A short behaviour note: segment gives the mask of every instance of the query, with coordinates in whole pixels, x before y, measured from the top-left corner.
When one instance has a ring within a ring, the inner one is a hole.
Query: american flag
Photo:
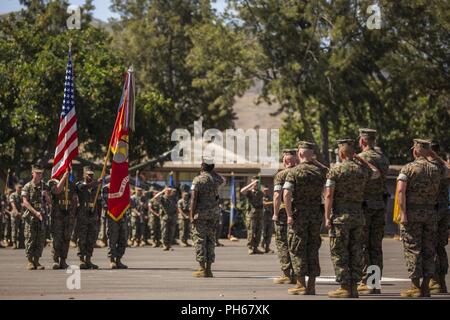
[[[60,124],[55,153],[52,170],[52,178],[57,178],[71,165],[71,161],[78,155],[77,122],[75,110],[73,74],[73,70],[71,54],[71,50],[69,48],[69,54],[65,80],[64,97],[60,119]]]

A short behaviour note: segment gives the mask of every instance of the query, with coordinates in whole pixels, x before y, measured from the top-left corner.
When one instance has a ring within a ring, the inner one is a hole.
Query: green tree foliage
[[[158,92],[163,100],[167,102],[170,119],[166,119],[166,108],[159,117],[167,120],[166,134],[179,127],[190,128],[195,120],[202,118],[204,127],[223,129],[233,126],[234,113],[232,108],[235,96],[243,93],[250,83],[247,76],[238,70],[237,62],[250,63],[238,34],[234,33],[224,22],[217,17],[211,6],[210,1],[186,0],[167,1],[163,0],[143,0],[139,1],[113,0],[113,9],[121,15],[121,20],[115,24],[115,43],[129,62],[135,66],[138,85],[142,94]],[[232,61],[220,59],[223,55],[232,56]],[[163,139],[159,142],[167,145],[167,140]]]
[[[64,83],[69,41],[72,41],[72,53],[74,66],[75,88],[75,104],[77,112],[79,142],[82,147],[83,157],[102,157],[105,151],[103,147],[108,144],[112,129],[120,96],[125,69],[120,59],[110,47],[110,39],[106,31],[90,26],[92,4],[88,0],[82,11],[81,30],[66,30],[68,1],[21,1],[27,7],[20,12],[7,15],[1,20],[0,43],[0,159],[2,170],[11,167],[17,172],[28,170],[31,163],[39,159],[45,162],[52,158],[55,148],[64,91]]]
[[[356,137],[358,127],[372,127],[379,131],[379,144],[395,162],[404,162],[410,155],[409,148],[413,137],[437,138],[444,145],[449,145],[450,139],[449,118],[449,60],[448,56],[450,36],[449,17],[450,13],[448,1],[377,1],[381,11],[382,26],[380,30],[367,28],[366,23],[372,13],[366,11],[371,1],[321,1],[231,0],[237,22],[236,26],[258,41],[260,49],[265,58],[258,60],[264,86],[262,97],[270,101],[274,96],[281,106],[279,111],[288,114],[281,134],[283,144],[291,146],[297,139],[310,139],[319,142],[325,157],[328,149],[338,137]]]

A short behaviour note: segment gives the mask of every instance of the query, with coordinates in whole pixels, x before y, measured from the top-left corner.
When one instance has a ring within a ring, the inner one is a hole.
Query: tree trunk
[[[322,149],[321,147],[323,158],[327,165],[331,164],[330,163],[329,152],[328,153],[329,145],[329,140],[328,119],[328,114],[326,111],[322,111],[319,118],[320,128],[320,136],[322,144]]]

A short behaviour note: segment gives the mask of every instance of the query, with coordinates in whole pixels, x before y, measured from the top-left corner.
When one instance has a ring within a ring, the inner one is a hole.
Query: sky
[[[93,3],[96,8],[94,11],[94,17],[95,17],[106,22],[110,18],[118,18],[117,14],[110,11],[109,7],[112,1],[108,0],[94,0]],[[22,8],[19,0],[0,0],[0,14],[9,13],[7,12],[17,11]],[[216,0],[216,3],[213,3],[213,7],[216,8],[220,12],[224,11],[225,5],[225,0]],[[85,2],[85,0],[69,0],[70,5],[83,5]]]

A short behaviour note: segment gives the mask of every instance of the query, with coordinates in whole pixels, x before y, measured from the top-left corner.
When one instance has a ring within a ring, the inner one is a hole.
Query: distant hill
[[[278,111],[279,105],[277,104],[268,105],[266,102],[261,102],[258,106],[256,103],[257,99],[261,92],[262,87],[262,83],[257,81],[253,87],[252,87],[241,97],[236,98],[234,109],[238,119],[235,122],[235,127],[244,129],[255,128],[269,129],[276,128],[280,128],[282,125],[282,114],[275,116],[269,114]]]

